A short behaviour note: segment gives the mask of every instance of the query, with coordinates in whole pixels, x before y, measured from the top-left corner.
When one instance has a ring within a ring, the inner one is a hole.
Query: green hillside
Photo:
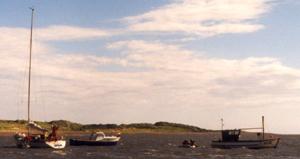
[[[203,129],[195,126],[194,126],[176,123],[164,122],[157,122],[153,124],[151,123],[141,123],[123,124],[117,125],[119,124],[81,124],[64,120],[56,120],[54,121],[46,122],[36,121],[34,122],[45,128],[49,130],[50,130],[52,124],[58,125],[61,131],[80,131],[85,132],[101,130],[113,131],[116,130],[127,133],[142,132],[206,132],[210,130]],[[26,130],[27,121],[23,120],[0,120],[0,131],[5,132],[3,131],[12,132],[17,131]]]

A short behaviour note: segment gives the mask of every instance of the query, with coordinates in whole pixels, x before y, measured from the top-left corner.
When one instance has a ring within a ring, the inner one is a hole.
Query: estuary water
[[[285,135],[279,136],[281,139],[278,149],[273,149],[251,150],[242,148],[236,149],[215,149],[210,147],[210,141],[213,139],[218,139],[219,134],[215,133],[200,133],[198,134],[123,134],[121,140],[117,146],[108,147],[74,146],[67,146],[64,150],[42,149],[19,149],[15,147],[12,136],[6,135],[0,137],[0,158],[3,159],[86,159],[142,159],[146,158],[187,159],[250,159],[256,158],[261,159],[300,159],[300,136],[294,135]],[[199,147],[192,149],[178,147],[184,139],[194,139]]]

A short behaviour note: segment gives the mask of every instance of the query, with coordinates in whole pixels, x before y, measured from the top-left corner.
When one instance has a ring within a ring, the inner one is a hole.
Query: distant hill
[[[101,130],[104,131],[112,131],[116,130],[127,133],[142,132],[204,132],[211,131],[205,129],[194,126],[176,123],[164,122],[157,122],[153,124],[151,123],[141,123],[123,124],[117,125],[119,124],[81,124],[64,120],[57,120],[53,121],[47,122],[36,121],[34,122],[45,128],[50,130],[52,125],[54,124],[59,126],[61,131],[81,131],[85,132]],[[27,122],[24,120],[0,120],[0,131],[10,131],[8,132],[26,130],[26,126]]]

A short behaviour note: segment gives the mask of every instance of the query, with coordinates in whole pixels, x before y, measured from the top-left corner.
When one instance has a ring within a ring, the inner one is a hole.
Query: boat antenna
[[[31,10],[31,23],[30,38],[30,42],[29,57],[29,66],[28,70],[29,68],[28,81],[28,125],[30,122],[30,101],[31,85],[31,66],[32,50],[32,43],[33,27],[33,22],[34,8],[32,7],[28,8]],[[30,132],[30,126],[28,126],[28,135]]]
[[[262,116],[262,137],[264,141],[264,116]]]
[[[224,122],[223,118],[221,118],[221,119],[221,129],[223,132]]]

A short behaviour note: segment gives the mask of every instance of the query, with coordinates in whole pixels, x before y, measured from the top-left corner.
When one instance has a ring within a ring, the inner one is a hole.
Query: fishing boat
[[[48,136],[48,131],[32,121],[31,122],[30,115],[30,105],[31,81],[31,68],[32,48],[32,39],[33,21],[34,9],[30,8],[32,12],[31,13],[31,21],[30,40],[29,61],[29,65],[28,86],[28,113],[27,126],[28,130],[27,133],[21,132],[15,133],[14,138],[16,142],[17,147],[22,148],[44,148],[63,149],[66,145],[66,141],[61,137],[57,135],[58,126],[54,125],[52,125],[52,130],[50,134]],[[32,131],[37,132],[39,132],[34,134],[33,134]]]
[[[102,132],[94,132],[96,133],[92,133],[88,139],[69,139],[70,145],[75,146],[87,145],[88,146],[112,146],[117,145],[118,141],[121,139],[120,134],[119,134],[115,136],[108,136],[106,135]]]
[[[239,148],[243,147],[251,149],[273,148],[277,148],[280,138],[277,138],[272,136],[268,138],[265,137],[264,126],[264,117],[262,117],[262,127],[258,128],[245,128],[241,129],[225,130],[221,130],[222,139],[212,141],[210,145],[214,148],[226,148],[224,149],[233,148]],[[261,129],[262,131],[262,133],[257,133],[257,138],[259,139],[251,140],[240,140],[240,136],[242,131],[245,130],[252,130],[255,129]],[[223,127],[223,122],[222,125]]]

